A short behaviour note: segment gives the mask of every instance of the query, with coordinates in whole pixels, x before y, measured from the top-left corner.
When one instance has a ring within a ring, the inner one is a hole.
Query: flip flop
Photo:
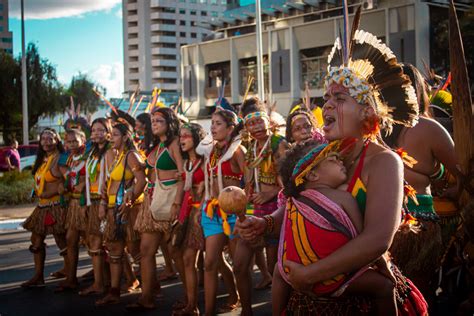
[[[28,289],[39,288],[43,288],[45,287],[45,283],[44,282],[40,283],[32,282],[28,281],[23,283],[20,285],[22,288]]]
[[[143,305],[143,304],[139,302],[134,302],[136,303],[132,303],[125,306],[126,310],[130,312],[141,312],[148,311],[156,309],[156,306],[151,307]]]
[[[64,272],[60,271],[56,271],[51,273],[50,272],[50,277],[55,278],[53,279],[58,279],[65,278],[66,276],[66,274]]]

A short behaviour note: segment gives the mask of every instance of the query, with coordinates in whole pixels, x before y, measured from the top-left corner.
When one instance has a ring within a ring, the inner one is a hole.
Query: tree
[[[17,89],[20,85],[21,70],[16,61],[12,56],[0,50],[0,89],[1,93],[0,102],[0,126],[1,124],[4,140],[5,138],[17,135],[21,129],[21,102],[19,102],[21,95],[21,89]]]
[[[91,113],[95,112],[101,103],[101,101],[97,95],[92,91],[95,89],[105,95],[105,88],[97,84],[93,81],[85,74],[80,73],[73,77],[69,86],[66,92],[67,96],[72,96],[76,105],[81,104],[81,111]],[[69,103],[69,97],[67,101]]]

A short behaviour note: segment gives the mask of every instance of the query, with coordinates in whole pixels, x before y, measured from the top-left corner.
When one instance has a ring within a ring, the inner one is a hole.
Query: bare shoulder
[[[235,151],[233,155],[233,157],[237,157],[241,158],[239,157],[244,157],[246,152],[246,150],[244,146],[240,145],[239,146]]]
[[[368,156],[370,162],[368,167],[372,169],[373,168],[377,168],[403,167],[403,164],[399,156],[395,152],[380,145],[379,144],[371,143],[369,147]]]

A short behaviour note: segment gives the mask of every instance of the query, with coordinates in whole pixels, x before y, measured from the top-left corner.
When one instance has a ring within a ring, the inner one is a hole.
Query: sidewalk
[[[29,216],[34,209],[35,208],[35,204],[22,204],[24,205],[6,206],[0,206],[0,220],[14,219],[25,218]]]

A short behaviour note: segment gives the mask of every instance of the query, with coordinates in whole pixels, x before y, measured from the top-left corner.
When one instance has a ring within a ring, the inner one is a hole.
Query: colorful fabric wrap
[[[341,207],[316,190],[304,190],[298,199],[290,198],[286,208],[278,252],[278,267],[284,280],[289,283],[287,271],[283,266],[284,260],[290,260],[304,265],[308,265],[326,257],[357,236],[356,230],[349,217]],[[330,279],[314,285],[312,291],[316,294],[337,296],[341,295],[350,282],[367,270],[368,267],[364,267],[352,275],[340,274]],[[314,209],[316,204],[319,209]]]
[[[433,197],[430,195],[423,195],[417,194],[416,197],[418,204],[416,204],[410,197],[408,200],[407,206],[412,216],[413,216],[417,219],[428,221],[438,221],[439,217],[436,213],[433,206]]]
[[[263,111],[256,111],[258,112],[253,112],[246,115],[243,120],[245,124],[253,118],[259,118],[266,119],[269,121],[270,119],[267,113]]]
[[[233,238],[232,232],[236,219],[236,215],[229,215],[224,212],[219,206],[218,201],[215,197],[211,199],[206,201],[202,205],[202,216],[201,223],[203,227],[205,237],[220,233],[223,233],[230,238]]]

